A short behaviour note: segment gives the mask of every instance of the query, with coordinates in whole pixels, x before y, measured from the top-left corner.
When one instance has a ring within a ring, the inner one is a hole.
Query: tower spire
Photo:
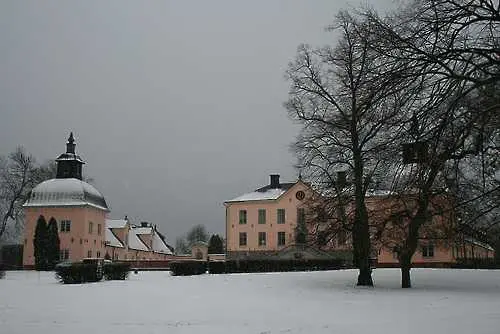
[[[72,132],[71,131],[66,144],[66,153],[61,154],[56,160],[57,164],[57,173],[56,178],[74,178],[82,180],[82,166],[84,162],[75,152],[75,140]]]
[[[70,153],[75,154],[75,146],[76,146],[73,134],[73,132],[70,132],[70,135],[67,142],[66,146],[67,148],[66,153]]]

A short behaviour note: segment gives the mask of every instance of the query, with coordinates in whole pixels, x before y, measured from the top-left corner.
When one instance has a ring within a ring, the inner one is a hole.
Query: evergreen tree
[[[223,242],[222,238],[219,235],[215,234],[210,237],[210,238],[208,246],[208,253],[211,254],[220,254],[224,253],[224,249]]]
[[[47,227],[46,249],[48,270],[53,270],[55,266],[59,261],[60,257],[60,240],[58,234],[58,230],[57,221],[52,216]]]
[[[47,226],[46,221],[43,215],[40,215],[37,221],[34,238],[34,246],[35,268],[37,270],[47,270]]]

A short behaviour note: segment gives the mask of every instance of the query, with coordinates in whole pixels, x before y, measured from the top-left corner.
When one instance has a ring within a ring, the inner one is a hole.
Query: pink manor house
[[[66,260],[76,261],[86,258],[111,258],[117,260],[167,260],[173,258],[173,249],[167,244],[165,236],[158,231],[155,225],[143,222],[139,225],[131,224],[128,219],[114,220],[108,219],[109,209],[104,197],[96,188],[82,180],[82,168],[84,161],[75,152],[75,142],[72,132],[67,143],[67,150],[57,158],[57,173],[56,178],[42,182],[33,189],[30,198],[24,203],[25,219],[24,244],[23,251],[23,267],[28,268],[34,268],[34,248],[33,243],[35,227],[39,217],[43,216],[47,222],[53,217],[58,224],[60,243],[60,260]]]
[[[82,180],[82,169],[84,162],[75,152],[75,141],[71,133],[66,146],[66,151],[57,158],[57,178],[42,182],[33,189],[29,199],[24,203],[25,219],[23,262],[24,268],[33,268],[35,263],[33,242],[36,223],[41,215],[47,222],[53,217],[58,223],[61,260],[79,261],[85,258],[107,258],[116,260],[141,262],[143,267],[151,266],[156,261],[165,264],[170,260],[195,258],[216,260],[273,257],[284,259],[302,258],[309,259],[345,258],[349,262],[352,258],[348,231],[340,231],[334,239],[320,247],[310,240],[299,240],[299,231],[304,231],[306,239],[314,234],[308,212],[310,205],[318,196],[311,187],[300,179],[294,182],[281,183],[279,174],[271,174],[269,184],[224,202],[226,213],[226,254],[208,254],[206,243],[192,244],[192,254],[176,256],[172,247],[168,245],[165,236],[151,223],[132,224],[128,219],[107,219],[110,211],[103,195],[93,186]],[[493,258],[494,252],[490,246],[471,238],[462,236],[445,242],[424,237],[413,259],[414,265],[431,266],[450,265],[463,258],[476,259]],[[374,243],[374,255],[379,266],[397,266],[398,259],[390,243]],[[366,199],[368,208],[390,206],[392,200],[390,196],[374,195]],[[437,220],[445,226],[453,223],[454,217],[441,217]]]
[[[280,175],[271,175],[269,184],[225,202],[226,216],[227,258],[234,259],[270,257],[285,258],[323,258],[334,257],[352,260],[351,245],[348,235],[349,231],[339,231],[334,239],[320,247],[312,240],[297,242],[297,228],[305,225],[308,238],[312,239],[314,223],[307,221],[311,216],[307,211],[318,196],[310,186],[299,178],[296,182],[280,183]],[[492,247],[474,239],[461,236],[445,241],[424,237],[421,241],[420,246],[413,258],[414,266],[448,266],[456,263],[458,259],[482,259],[493,258],[494,252]],[[397,266],[398,262],[397,255],[389,242],[374,242],[374,257],[378,266]],[[377,207],[390,206],[394,199],[384,194],[373,194],[367,198],[366,202],[369,210]],[[454,217],[438,216],[436,221],[440,224],[448,225],[453,222]]]

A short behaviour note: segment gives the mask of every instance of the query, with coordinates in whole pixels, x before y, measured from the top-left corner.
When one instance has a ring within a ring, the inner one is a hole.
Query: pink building
[[[288,251],[294,254],[306,252],[300,256],[323,257],[327,256],[340,257],[350,261],[352,248],[349,232],[339,228],[335,231],[336,237],[323,244],[319,244],[320,236],[326,224],[313,222],[315,214],[311,210],[321,197],[307,184],[300,179],[291,183],[280,183],[278,175],[271,175],[269,184],[225,202],[226,218],[227,258],[234,258],[270,256],[286,257]],[[455,235],[444,235],[438,239],[430,237],[441,227],[443,231],[452,224],[454,218],[448,211],[448,215],[435,216],[431,225],[432,231],[422,227],[422,238],[413,259],[414,265],[429,266],[447,266],[457,262],[460,258],[477,259],[490,259],[494,257],[493,249],[488,245],[473,239]],[[373,252],[379,266],[398,266],[397,254],[393,246],[399,241],[398,236],[385,227],[383,239],[373,241]],[[372,227],[377,226],[379,220],[383,220],[392,214],[391,209],[395,200],[389,196],[374,194],[368,197],[366,201],[369,211],[377,211],[370,218]],[[307,240],[299,240],[297,235],[303,226],[306,230]],[[377,233],[375,228],[372,232]]]
[[[106,220],[106,253],[109,258],[115,260],[132,260],[136,261],[153,260],[167,260],[172,259],[173,252],[169,245],[165,242],[165,237],[157,230],[156,226],[146,222],[142,222],[138,225],[131,224],[127,218],[115,220]]]
[[[60,241],[60,259],[76,261],[89,257],[104,258],[107,254],[118,259],[163,259],[173,253],[166,243],[164,238],[154,227],[150,225],[137,229],[127,223],[122,229],[115,227],[110,227],[110,222],[107,218],[110,211],[103,195],[93,186],[82,180],[82,167],[84,162],[75,152],[75,143],[72,132],[66,145],[66,151],[57,158],[57,173],[56,178],[42,182],[33,189],[30,197],[24,205],[25,217],[25,222],[23,256],[23,267],[28,268],[33,268],[35,263],[33,242],[36,224],[39,217],[43,216],[47,223],[52,217],[57,221]]]
[[[251,192],[243,194],[224,203],[226,210],[226,252],[228,258],[233,258],[277,255],[281,257],[287,257],[289,252],[296,254],[297,238],[300,229],[307,229],[306,214],[306,205],[312,194],[309,186],[299,179],[295,182],[287,183],[280,183],[280,175],[270,175],[270,183]],[[318,250],[307,247],[305,242],[299,242],[301,250],[301,256],[314,256],[324,257],[329,255]]]

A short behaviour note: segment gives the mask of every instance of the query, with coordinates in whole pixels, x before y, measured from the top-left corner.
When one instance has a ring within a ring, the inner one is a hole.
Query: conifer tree
[[[58,234],[58,230],[57,221],[52,216],[47,227],[47,235],[46,250],[47,258],[48,270],[53,270],[55,266],[59,261],[60,255],[60,240]]]
[[[211,254],[220,254],[224,253],[224,250],[223,241],[219,235],[215,234],[210,237],[210,238],[208,246],[208,253]]]
[[[37,221],[34,238],[34,246],[35,268],[37,270],[47,270],[47,226],[46,221],[43,215],[40,216]]]

